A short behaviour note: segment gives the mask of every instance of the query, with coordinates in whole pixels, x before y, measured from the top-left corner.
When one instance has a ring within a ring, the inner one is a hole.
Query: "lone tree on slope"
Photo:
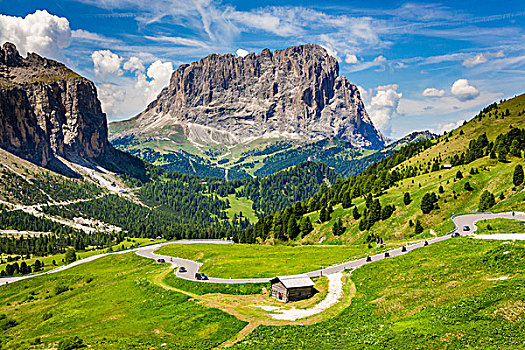
[[[524,175],[523,168],[521,164],[516,165],[516,166],[514,170],[513,179],[513,184],[516,186],[518,186],[522,184],[524,180]]]

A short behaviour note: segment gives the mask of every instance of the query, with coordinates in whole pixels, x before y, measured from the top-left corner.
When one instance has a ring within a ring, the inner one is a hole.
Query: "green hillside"
[[[297,240],[304,243],[361,244],[374,244],[377,235],[384,239],[405,239],[413,237],[429,237],[432,229],[439,236],[454,229],[448,218],[457,213],[484,210],[525,210],[525,194],[522,190],[524,183],[514,184],[513,175],[517,165],[523,166],[523,152],[525,148],[525,95],[490,106],[460,128],[433,140],[422,140],[405,145],[389,156],[371,165],[360,174],[338,182],[332,187],[322,187],[320,191],[308,200],[261,219],[255,226],[240,237],[240,241],[253,242],[257,239]],[[304,230],[296,229],[304,221],[311,221],[313,229]],[[480,203],[482,195],[494,198],[488,206]]]

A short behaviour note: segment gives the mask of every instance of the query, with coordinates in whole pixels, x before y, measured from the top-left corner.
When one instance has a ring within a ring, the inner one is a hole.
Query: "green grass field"
[[[236,213],[237,217],[242,211],[242,215],[246,217],[252,224],[256,223],[258,219],[253,209],[252,210],[253,201],[247,198],[243,197],[236,197],[235,194],[231,194],[226,197],[230,203],[230,207],[227,211],[227,214],[230,219],[232,219]]]
[[[352,273],[351,277],[357,288],[357,293],[349,307],[339,316],[312,326],[287,326],[281,327],[261,326],[235,347],[242,349],[454,349],[462,348],[491,349],[523,349],[525,345],[525,278],[523,274],[525,267],[525,243],[490,242],[461,238],[444,242],[420,249],[403,256],[366,265]]]
[[[213,277],[230,278],[269,277],[302,273],[341,263],[348,260],[366,256],[367,251],[373,254],[385,248],[374,248],[369,250],[366,245],[342,246],[276,246],[239,244],[231,245],[201,244],[174,244],[161,247],[156,253],[202,262],[204,266],[199,270]]]
[[[166,285],[194,294],[201,295],[213,293],[230,294],[240,295],[261,294],[262,292],[262,288],[265,287],[269,289],[269,285],[263,283],[233,284],[222,284],[191,281],[179,278],[172,273],[170,273],[163,280]]]
[[[478,228],[475,233],[478,234],[486,234],[509,233],[525,233],[525,222],[521,221],[514,220],[508,219],[493,219],[489,220],[483,220],[476,223],[476,225]]]
[[[30,349],[55,348],[58,341],[76,334],[94,349],[159,349],[164,342],[169,349],[208,349],[216,346],[233,336],[243,328],[245,323],[221,311],[202,306],[185,295],[160,288],[152,283],[151,278],[166,270],[165,266],[131,253],[102,258],[56,274],[41,276],[0,287],[0,313],[17,324],[12,327],[3,326],[0,336],[2,349]]]

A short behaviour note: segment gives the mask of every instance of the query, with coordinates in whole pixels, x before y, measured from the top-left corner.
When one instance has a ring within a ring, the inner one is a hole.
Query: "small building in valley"
[[[274,277],[270,282],[271,284],[271,296],[276,299],[284,302],[301,300],[309,298],[315,294],[314,283],[305,273],[301,275],[281,276]]]

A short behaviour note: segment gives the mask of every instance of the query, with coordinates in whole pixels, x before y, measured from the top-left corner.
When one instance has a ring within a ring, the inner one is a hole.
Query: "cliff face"
[[[107,126],[106,117],[101,108],[94,84],[88,80],[77,75],[62,64],[30,53],[25,59],[21,57],[13,44],[7,43],[0,49],[0,147],[12,153],[45,167],[54,156],[61,156],[73,160],[79,158],[88,159],[98,157],[111,147],[107,140]]]
[[[358,146],[375,149],[384,147],[385,139],[372,123],[361,100],[358,89],[343,76],[338,75],[339,68],[336,59],[328,55],[325,49],[319,46],[308,44],[275,51],[265,49],[259,54],[250,54],[244,57],[236,57],[232,55],[211,55],[189,65],[182,65],[172,75],[169,86],[162,91],[156,100],[149,105],[145,111],[133,119],[134,128],[115,136],[156,132],[168,126],[180,125],[190,140],[199,143],[214,143],[231,145],[263,137],[270,137],[310,140],[335,136],[349,141]]]

